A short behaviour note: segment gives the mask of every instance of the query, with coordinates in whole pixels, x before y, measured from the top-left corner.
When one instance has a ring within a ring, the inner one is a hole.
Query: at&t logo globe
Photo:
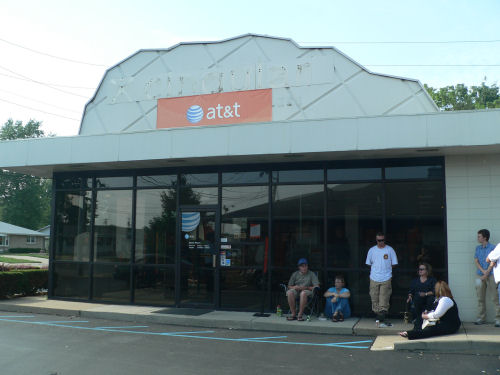
[[[193,123],[198,123],[203,117],[204,116],[204,112],[201,106],[198,105],[194,105],[190,107],[189,108],[186,113],[186,117],[189,122],[195,124]]]

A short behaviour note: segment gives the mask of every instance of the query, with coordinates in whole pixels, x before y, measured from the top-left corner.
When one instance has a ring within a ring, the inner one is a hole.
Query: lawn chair
[[[319,317],[321,310],[321,303],[320,286],[313,288],[312,294],[308,299],[306,306],[304,310],[304,315],[308,321],[314,316]],[[288,305],[288,301],[287,296],[288,287],[287,283],[280,283],[280,294],[284,299],[286,303],[281,304],[282,307]],[[298,293],[296,300],[296,310],[299,310],[300,297]],[[285,316],[291,314],[290,308],[286,309],[283,309]]]

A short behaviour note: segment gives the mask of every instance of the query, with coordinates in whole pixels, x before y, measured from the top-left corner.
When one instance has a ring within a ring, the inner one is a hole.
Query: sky
[[[10,118],[26,122],[32,119],[42,122],[44,133],[60,136],[77,136],[85,104],[92,98],[106,70],[141,49],[168,48],[180,42],[215,41],[249,33],[291,38],[301,46],[333,46],[371,71],[416,79],[433,87],[441,87],[462,83],[467,85],[500,84],[500,0],[422,0],[416,1],[386,0],[327,0],[323,1],[273,0],[253,0],[249,2],[226,1],[170,0],[0,0],[0,126]]]

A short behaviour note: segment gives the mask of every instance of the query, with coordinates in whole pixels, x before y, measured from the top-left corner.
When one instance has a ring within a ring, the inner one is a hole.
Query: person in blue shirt
[[[343,321],[351,316],[351,312],[349,303],[350,291],[344,287],[345,283],[344,277],[338,274],[335,278],[335,286],[330,288],[324,293],[324,297],[326,297],[325,316],[329,318],[334,322]]]
[[[492,271],[494,264],[493,262],[489,263],[486,260],[489,253],[494,250],[495,246],[489,243],[490,233],[487,229],[478,230],[477,239],[480,245],[477,246],[475,250],[474,261],[477,268],[477,272],[475,283],[478,301],[478,313],[476,323],[474,324],[479,325],[486,323],[486,293],[493,294],[492,299],[496,309],[496,320],[500,321],[500,308],[497,294],[496,293],[496,285]]]

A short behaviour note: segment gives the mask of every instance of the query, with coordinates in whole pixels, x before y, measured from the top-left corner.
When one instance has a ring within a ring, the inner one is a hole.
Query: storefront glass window
[[[383,204],[382,191],[382,183],[360,183],[356,184],[328,184],[328,194],[327,239],[327,268],[341,268],[364,267],[366,254],[369,248],[373,246],[376,233],[383,230],[382,211]]]
[[[324,181],[324,169],[313,169],[311,170],[291,170],[277,171],[273,171],[273,182],[278,184],[282,183],[320,183]]]
[[[198,188],[187,186],[180,188],[180,205],[218,205],[218,187],[200,187]]]
[[[264,292],[267,287],[267,279],[263,276],[264,261],[268,259],[269,250],[268,231],[268,205],[269,187],[267,186],[224,187],[222,191],[221,248],[220,253],[221,259],[221,306],[225,308],[236,308],[253,309],[261,303]]]
[[[88,261],[90,252],[90,243],[91,207],[92,194],[90,191],[84,192],[77,191],[73,192],[61,192],[56,193],[56,202],[55,229],[54,238],[55,236],[54,256],[56,260]]]
[[[175,268],[172,266],[153,267],[147,266],[137,266],[134,271],[135,287],[135,303],[149,305],[175,305]]]
[[[444,171],[441,165],[430,165],[425,166],[415,166],[393,167],[389,167],[385,168],[385,175],[386,179],[421,179],[442,178],[444,175]]]
[[[329,169],[327,172],[327,177],[329,182],[352,181],[377,180],[380,180],[382,177],[382,168],[347,168],[345,169]]]
[[[156,264],[175,264],[176,224],[176,189],[167,189],[163,190],[156,189],[152,190],[137,190],[136,217],[136,230],[135,263]]]
[[[123,177],[100,177],[96,178],[96,187],[99,188],[113,188],[132,187],[133,182],[133,178],[130,176],[127,176]]]
[[[444,226],[444,198],[442,181],[427,181],[425,182],[399,182],[386,185],[387,241],[398,251],[399,267],[415,271],[419,261],[425,261],[431,264],[436,271],[445,267],[445,256],[446,240]]]
[[[70,176],[72,177],[60,178],[56,180],[56,189],[64,189],[83,190],[92,188],[92,179],[85,177],[78,177]]]
[[[150,175],[146,176],[137,176],[137,187],[163,187],[172,186],[176,184],[177,180],[177,175]]]
[[[200,174],[181,174],[180,177],[181,186],[184,185],[191,186],[214,185],[218,185],[218,173],[202,173]]]
[[[286,267],[295,266],[299,258],[308,258],[311,270],[322,267],[324,222],[324,185],[290,185],[288,186],[272,186],[273,206],[273,266],[278,267]]]
[[[94,243],[95,261],[114,262],[129,262],[131,255],[132,231],[132,192],[124,190],[97,191],[94,230]]]
[[[95,264],[93,274],[93,300],[101,300],[111,302],[115,302],[126,303],[130,302],[131,285],[130,282],[130,266],[127,266],[119,264]]]
[[[89,263],[82,263],[72,262],[68,263],[64,262],[65,263],[56,263],[53,267],[53,287],[52,292],[55,297],[63,297],[79,299],[89,299]]]
[[[231,172],[222,174],[222,184],[225,185],[254,184],[268,184],[269,176],[268,172],[260,171],[255,172]]]

